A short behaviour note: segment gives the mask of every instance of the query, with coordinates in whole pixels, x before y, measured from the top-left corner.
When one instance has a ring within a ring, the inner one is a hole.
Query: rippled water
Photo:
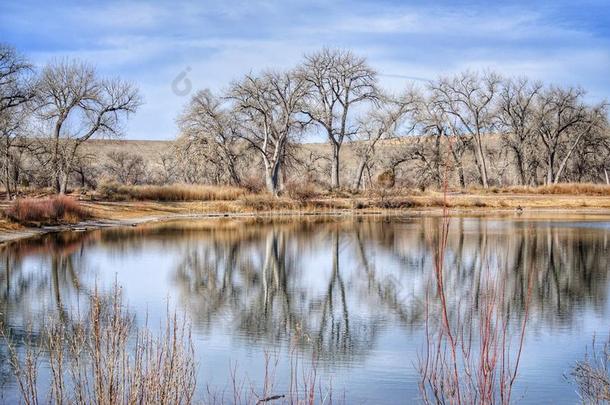
[[[109,290],[115,281],[123,288],[124,296],[139,323],[148,316],[150,325],[164,318],[168,304],[185,312],[192,321],[199,371],[199,391],[228,389],[232,366],[254,386],[263,380],[265,353],[272,353],[278,360],[276,392],[286,390],[290,359],[299,358],[305,363],[315,364],[319,378],[347,403],[411,403],[421,398],[420,385],[423,360],[437,338],[443,307],[453,327],[468,331],[477,341],[480,325],[476,319],[492,296],[498,319],[506,323],[511,344],[507,351],[514,360],[520,331],[524,329],[524,342],[512,398],[521,403],[577,403],[575,387],[565,378],[575,361],[582,358],[594,334],[603,340],[610,328],[608,237],[610,222],[600,219],[451,218],[442,270],[445,305],[440,305],[438,290],[438,267],[435,263],[442,234],[442,218],[392,217],[388,218],[333,218],[298,221],[193,221],[76,233],[62,233],[9,244],[0,248],[0,322],[16,336],[37,328],[48,315],[75,312],[95,286]],[[2,401],[13,402],[18,392],[7,362],[7,347],[0,343]],[[489,295],[489,279],[494,281],[495,294]]]

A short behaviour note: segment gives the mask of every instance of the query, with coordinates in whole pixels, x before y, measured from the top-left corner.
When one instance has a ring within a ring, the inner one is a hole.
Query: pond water
[[[456,217],[449,219],[445,250],[441,250],[444,232],[442,217],[343,217],[302,220],[254,220],[180,221],[161,224],[54,234],[0,246],[0,321],[5,332],[21,336],[51,315],[75,312],[93,289],[110,290],[116,281],[137,321],[152,324],[165,318],[167,306],[183,311],[191,322],[198,367],[198,390],[202,398],[207,390],[230,391],[232,369],[254,388],[263,382],[266,353],[277,361],[275,393],[281,394],[287,389],[289,370],[295,358],[315,371],[322,387],[331,388],[336,402],[379,404],[414,403],[422,398],[420,384],[431,348],[442,339],[446,314],[449,332],[472,337],[471,362],[476,367],[484,308],[493,308],[493,320],[508,336],[500,350],[513,365],[521,352],[511,397],[518,403],[577,403],[578,395],[567,377],[576,361],[583,358],[593,338],[606,339],[610,328],[610,259],[608,252],[610,221],[603,218],[527,219],[516,217]],[[11,403],[18,398],[18,389],[7,360],[8,350],[3,341],[0,345],[2,402]]]

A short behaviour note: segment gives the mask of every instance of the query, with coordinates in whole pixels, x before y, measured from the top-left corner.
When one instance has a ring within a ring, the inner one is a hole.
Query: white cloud
[[[610,67],[610,48],[608,39],[585,29],[557,23],[542,12],[506,7],[452,9],[448,7],[383,6],[360,3],[253,1],[228,2],[215,0],[206,2],[112,3],[77,3],[73,6],[54,4],[44,8],[15,4],[5,7],[4,28],[33,35],[39,45],[33,49],[23,48],[38,64],[60,56],[74,57],[91,61],[105,74],[121,75],[138,83],[147,102],[129,125],[131,138],[172,138],[176,132],[174,120],[187,100],[171,93],[171,81],[187,66],[191,68],[189,75],[194,87],[220,89],[244,73],[271,67],[286,68],[295,65],[303,54],[324,46],[348,47],[368,57],[372,65],[380,72],[383,85],[396,89],[405,85],[410,79],[400,77],[431,78],[465,69],[493,68],[507,75],[527,75],[561,83],[580,83],[591,90],[591,96],[599,98],[610,89],[606,77]],[[44,18],[52,13],[55,18]]]

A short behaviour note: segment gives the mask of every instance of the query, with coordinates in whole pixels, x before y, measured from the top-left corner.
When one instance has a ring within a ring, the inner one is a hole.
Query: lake
[[[586,354],[594,336],[600,341],[607,339],[610,328],[610,258],[608,254],[610,220],[605,217],[568,215],[527,218],[512,214],[504,217],[451,217],[399,216],[213,220],[191,220],[80,232],[63,232],[6,244],[0,248],[0,317],[5,333],[20,336],[39,329],[46,318],[77,312],[94,289],[109,290],[117,283],[138,324],[158,325],[165,317],[169,306],[190,320],[198,370],[198,395],[203,399],[207,391],[230,392],[232,372],[246,385],[259,388],[264,378],[267,355],[274,368],[276,394],[286,393],[291,368],[297,360],[307,372],[315,371],[321,390],[332,393],[334,402],[378,404],[412,403],[422,399],[421,383],[447,371],[438,369],[438,346],[443,346],[442,363],[451,364],[451,338],[470,342],[467,363],[477,368],[485,342],[484,325],[494,326],[493,352],[511,364],[505,368],[514,378],[512,401],[526,404],[579,402],[575,387],[568,379],[571,367]],[[13,403],[18,396],[18,388],[9,367],[6,343],[0,343],[2,402]]]

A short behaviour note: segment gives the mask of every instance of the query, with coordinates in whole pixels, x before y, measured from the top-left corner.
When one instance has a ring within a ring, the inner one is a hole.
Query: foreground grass
[[[230,367],[229,389],[219,391],[198,380],[198,365],[189,321],[169,311],[159,329],[148,327],[148,313],[144,325],[138,325],[123,297],[119,286],[115,285],[112,290],[105,293],[95,288],[86,301],[87,308],[83,314],[76,309],[64,314],[51,315],[40,330],[30,331],[19,337],[11,335],[10,329],[0,325],[0,335],[5,341],[9,351],[8,359],[22,403],[29,405],[45,403],[84,405],[92,404],[125,405],[149,404],[174,405],[207,404],[259,404],[270,402],[284,404],[332,404],[332,388],[323,386],[321,380],[317,375],[314,361],[311,366],[304,366],[294,358],[294,350],[290,350],[290,385],[284,392],[277,393],[277,360],[268,354],[264,355],[265,371],[261,384],[249,383],[247,378],[238,375],[237,366]]]
[[[585,358],[577,362],[571,370],[570,375],[572,382],[576,385],[578,393],[583,403],[590,404],[606,404],[610,403],[610,336],[601,346],[593,338],[593,343]]]

